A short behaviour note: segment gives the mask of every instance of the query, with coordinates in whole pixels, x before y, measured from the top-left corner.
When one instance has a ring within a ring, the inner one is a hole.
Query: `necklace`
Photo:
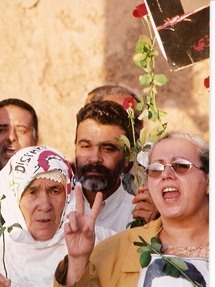
[[[199,246],[193,246],[179,247],[174,245],[169,239],[167,234],[163,228],[163,226],[161,226],[159,230],[156,232],[155,236],[158,236],[158,238],[162,230],[164,234],[165,232],[169,242],[169,243],[162,242],[162,250],[161,250],[163,254],[173,255],[177,256],[186,257],[197,257],[204,258],[208,259],[209,255],[209,243],[207,239],[206,241],[206,237],[208,240],[208,234],[206,234],[200,244],[197,245]]]

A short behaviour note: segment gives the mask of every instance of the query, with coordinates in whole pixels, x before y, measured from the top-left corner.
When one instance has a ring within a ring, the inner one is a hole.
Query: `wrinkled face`
[[[22,148],[30,146],[37,144],[34,139],[34,133],[32,125],[32,117],[30,113],[26,110],[16,106],[8,105],[0,109],[0,170],[16,152]]]
[[[123,134],[125,133],[120,127],[111,125],[102,125],[91,119],[87,119],[80,123],[77,130],[76,141],[76,163],[78,172],[78,176],[84,188],[91,191],[106,190],[110,188],[114,189],[120,182],[119,178],[122,172],[125,163],[123,159],[123,152],[119,147],[117,139]]]
[[[61,219],[61,216],[65,206],[66,199],[64,186],[60,183],[52,180],[39,178],[32,181],[30,185],[26,189],[23,193],[20,202],[20,208],[25,219],[28,230],[31,234],[33,238],[39,241],[43,241],[48,240],[52,238],[59,227]]]
[[[162,216],[166,218],[188,218],[192,219],[192,216],[204,214],[208,209],[208,176],[201,170],[193,166],[186,174],[178,174],[173,172],[170,166],[166,166],[163,172],[157,177],[148,177],[148,186],[154,202]],[[201,165],[199,158],[199,149],[193,144],[187,140],[176,138],[166,139],[155,145],[150,158],[150,163],[157,163],[168,164],[180,159],[186,160],[200,167]]]

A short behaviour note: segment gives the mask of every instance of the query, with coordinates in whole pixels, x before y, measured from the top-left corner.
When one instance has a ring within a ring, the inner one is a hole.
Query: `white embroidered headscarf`
[[[11,233],[12,239],[17,241],[34,242],[35,241],[28,233],[24,218],[19,207],[19,203],[22,194],[28,185],[36,178],[48,178],[60,182],[65,186],[66,194],[65,207],[63,212],[60,226],[54,237],[50,240],[46,242],[35,243],[42,246],[49,246],[54,244],[62,238],[63,234],[63,224],[66,220],[66,211],[68,204],[70,201],[72,176],[73,174],[70,165],[63,155],[56,150],[55,149],[43,146],[31,146],[23,149],[19,151],[12,157],[4,168],[0,171],[0,198],[3,194],[7,197],[1,201],[1,212],[4,219],[6,227],[13,225],[15,223],[19,223],[23,228],[14,227]]]

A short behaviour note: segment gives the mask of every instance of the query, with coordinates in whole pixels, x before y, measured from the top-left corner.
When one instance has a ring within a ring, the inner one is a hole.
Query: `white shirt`
[[[132,203],[132,198],[133,200],[134,196],[125,191],[121,183],[118,189],[109,197],[105,200],[103,201],[102,206],[96,220],[96,225],[99,226],[115,231],[117,233],[122,231],[126,229],[127,224],[133,220],[132,213],[134,206]],[[90,210],[91,210],[90,205],[86,198],[84,197],[85,214],[89,214]],[[74,205],[75,207],[75,196],[73,192],[71,201]]]

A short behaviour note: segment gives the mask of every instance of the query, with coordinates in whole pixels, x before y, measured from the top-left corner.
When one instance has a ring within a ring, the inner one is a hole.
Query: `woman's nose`
[[[165,165],[164,170],[162,172],[162,178],[165,178],[163,179],[168,178],[175,178],[175,173],[171,166],[169,165]]]
[[[50,199],[49,195],[45,192],[41,192],[39,197],[38,198],[38,203],[39,209],[40,209],[47,212],[48,211],[52,208],[51,200]]]

